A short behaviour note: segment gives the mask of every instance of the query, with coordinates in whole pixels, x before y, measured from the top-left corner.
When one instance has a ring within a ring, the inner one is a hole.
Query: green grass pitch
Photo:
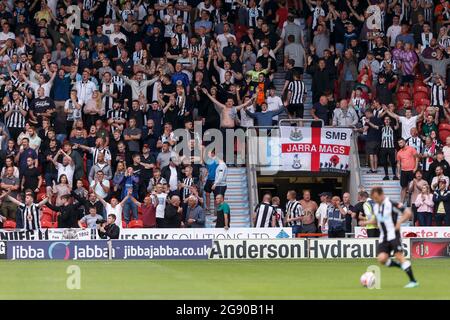
[[[409,299],[450,299],[450,260],[445,259],[413,260],[413,270],[420,284],[420,288],[402,289],[407,282],[407,277],[404,272],[396,268],[381,267],[381,290],[362,288],[358,279],[370,264],[376,264],[376,260],[352,260],[334,259],[332,260],[295,260],[197,261],[192,260],[176,261],[160,260],[130,261],[0,261],[0,299],[168,299]],[[78,265],[81,271],[81,290],[69,290],[66,286],[68,265]]]

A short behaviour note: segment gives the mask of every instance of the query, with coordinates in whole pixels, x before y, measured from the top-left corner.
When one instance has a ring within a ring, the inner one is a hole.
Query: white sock
[[[407,260],[401,264],[401,268],[404,270],[405,270],[411,266],[411,262],[408,260]]]
[[[389,267],[391,264],[392,260],[389,258],[388,258],[385,263],[385,266]]]

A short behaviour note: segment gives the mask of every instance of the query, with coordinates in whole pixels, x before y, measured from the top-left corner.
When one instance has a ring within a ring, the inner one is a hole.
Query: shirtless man
[[[314,233],[317,231],[315,223],[315,214],[318,208],[318,206],[316,202],[312,200],[311,199],[311,195],[309,190],[304,190],[303,193],[303,197],[301,201],[300,199],[300,203],[303,208],[304,217],[303,218],[303,224],[301,229],[301,233]]]
[[[202,88],[203,93],[212,101],[216,109],[220,116],[220,130],[222,134],[223,143],[223,147],[222,151],[223,157],[221,157],[225,160],[227,159],[226,154],[227,146],[226,139],[227,129],[234,129],[236,124],[237,114],[241,109],[250,105],[254,102],[256,96],[249,99],[244,103],[238,106],[234,106],[234,102],[232,98],[228,98],[224,105],[220,102],[211,95],[206,88]],[[228,149],[234,151],[234,145],[232,149],[228,145]],[[234,135],[234,130],[233,131],[233,137]]]

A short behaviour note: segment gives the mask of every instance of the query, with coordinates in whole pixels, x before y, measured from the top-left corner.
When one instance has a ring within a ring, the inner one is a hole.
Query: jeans
[[[435,218],[436,222],[436,226],[450,226],[449,220],[450,216],[449,214],[436,214]]]
[[[138,220],[138,210],[137,205],[130,201],[126,201],[123,207],[124,220],[125,220],[127,224],[130,222],[130,210],[131,212],[134,220]]]
[[[420,226],[431,226],[432,224],[432,213],[428,212],[419,212],[417,213],[417,217]]]

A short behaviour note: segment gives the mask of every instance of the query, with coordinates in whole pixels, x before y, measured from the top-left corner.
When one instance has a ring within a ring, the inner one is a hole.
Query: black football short
[[[400,236],[395,238],[395,239],[388,241],[384,241],[378,244],[377,253],[378,254],[382,253],[386,253],[389,255],[393,252],[394,254],[398,252],[403,252],[403,249]]]
[[[211,190],[213,183],[214,185],[214,181],[212,180],[207,180],[204,187],[204,191],[208,193],[211,193],[212,192],[212,188]]]

